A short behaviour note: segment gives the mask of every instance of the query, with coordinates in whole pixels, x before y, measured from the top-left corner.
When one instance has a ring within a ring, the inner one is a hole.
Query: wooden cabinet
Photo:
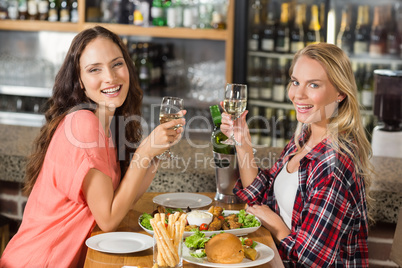
[[[186,39],[199,39],[220,41],[225,42],[225,51],[226,71],[225,76],[227,82],[232,82],[233,72],[233,47],[234,25],[234,0],[229,0],[229,3],[227,17],[227,27],[225,30],[205,29],[174,28],[164,27],[142,27],[131,25],[114,24],[104,23],[90,23],[85,21],[85,0],[78,0],[78,5],[79,19],[78,23],[67,23],[59,22],[37,21],[0,20],[0,30],[19,31],[45,31],[68,32],[78,32],[96,25],[100,25],[111,30],[120,35],[145,36],[163,38]],[[208,46],[204,49],[210,49]]]

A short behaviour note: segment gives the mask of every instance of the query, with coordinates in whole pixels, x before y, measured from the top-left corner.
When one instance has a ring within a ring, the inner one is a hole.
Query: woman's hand
[[[249,206],[246,210],[246,212],[252,214],[258,218],[259,218],[263,226],[266,227],[277,240],[280,241],[290,234],[291,232],[280,216],[276,213],[269,207],[266,205],[255,205]]]
[[[142,141],[136,153],[140,153],[141,155],[149,157],[151,159],[156,156],[161,154],[169,148],[179,142],[181,138],[182,134],[184,130],[185,120],[184,118],[179,118],[159,125]],[[186,110],[182,110],[181,112],[183,116],[188,112]],[[177,125],[181,126],[175,129]]]
[[[234,120],[231,119],[231,115],[225,112],[222,113],[222,119],[220,128],[223,134],[224,134],[228,137],[230,137],[233,133],[235,137],[236,141],[243,145],[245,143],[251,145],[251,140],[248,127],[246,120],[246,116],[248,113],[247,109],[238,119]],[[223,102],[220,102],[221,106],[223,107]]]

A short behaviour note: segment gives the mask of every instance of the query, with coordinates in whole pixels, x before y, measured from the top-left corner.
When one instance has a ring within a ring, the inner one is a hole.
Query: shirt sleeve
[[[53,149],[59,152],[55,156],[55,179],[58,189],[62,191],[70,199],[79,203],[84,202],[81,189],[83,181],[89,170],[93,168],[98,170],[110,177],[112,176],[109,160],[108,142],[103,129],[97,117],[91,111],[79,111],[71,114],[67,115],[58,137],[56,139]]]
[[[283,260],[292,263],[296,266],[307,267],[326,267],[331,266],[338,257],[341,240],[349,235],[355,219],[354,210],[351,206],[349,192],[349,186],[345,182],[351,179],[344,178],[345,172],[334,172],[334,167],[330,165],[325,168],[315,167],[313,172],[309,175],[309,180],[312,180],[306,190],[306,200],[301,214],[298,220],[301,224],[297,224],[298,228],[280,242],[278,249]],[[351,172],[346,172],[347,176]],[[299,205],[296,202],[295,206]]]

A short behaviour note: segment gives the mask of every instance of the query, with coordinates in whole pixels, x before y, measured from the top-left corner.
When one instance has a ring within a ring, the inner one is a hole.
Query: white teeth
[[[103,90],[102,89],[102,93],[107,93],[108,94],[116,92],[120,89],[120,86],[117,86],[117,87],[109,89]]]
[[[311,108],[314,106],[312,105],[298,105],[297,107],[300,109],[306,109]]]

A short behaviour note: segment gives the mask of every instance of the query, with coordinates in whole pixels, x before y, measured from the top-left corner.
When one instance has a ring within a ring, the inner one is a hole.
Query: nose
[[[110,83],[114,82],[114,81],[116,77],[115,71],[111,68],[109,67],[105,69],[105,77],[106,81]]]
[[[291,85],[289,89],[289,96],[290,100],[295,99],[302,99],[304,97],[305,93],[305,86],[303,84],[299,84],[298,86]]]

